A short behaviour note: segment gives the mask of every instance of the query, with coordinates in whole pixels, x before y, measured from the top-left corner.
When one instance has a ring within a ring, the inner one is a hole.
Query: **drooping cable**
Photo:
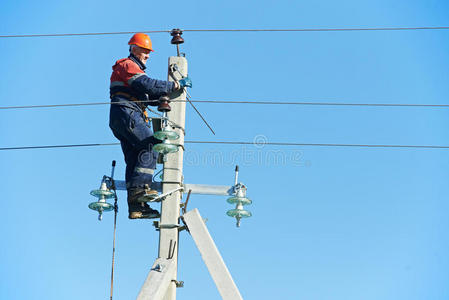
[[[113,289],[114,275],[115,255],[115,251],[116,231],[116,226],[118,210],[118,205],[117,203],[118,201],[115,187],[115,183],[114,186],[114,220],[113,239],[113,245],[112,258],[111,277],[110,299],[111,300],[113,299]]]
[[[161,118],[166,120],[173,125],[173,126],[178,128],[182,130],[184,133],[185,135],[185,130],[184,128],[173,121],[166,116],[148,107],[146,107],[147,110],[160,117]],[[144,101],[134,101],[137,102],[146,102]]]
[[[183,91],[186,95],[186,100],[176,100],[176,102],[188,102],[199,116],[205,124],[213,134],[215,136],[215,132],[200,112],[196,107],[191,100],[192,97],[188,91],[187,87],[182,87]],[[186,78],[186,74],[185,76],[180,70],[176,63],[169,68],[170,73],[169,73],[172,78],[179,83],[178,79],[175,77],[174,72],[178,72],[181,77],[182,78]],[[179,48],[178,47],[178,52],[179,52]],[[179,53],[178,54],[179,57]]]
[[[116,232],[116,228],[118,209],[118,200],[116,188],[114,179],[113,179],[115,168],[116,162],[115,159],[112,163],[112,170],[110,179],[111,181],[111,189],[113,190],[114,194],[114,219],[113,240],[112,258],[111,275],[110,296],[110,300],[114,299],[113,298],[113,290],[114,276],[115,256],[115,252]]]
[[[160,170],[152,176],[152,182],[160,182],[154,179],[158,177],[157,176],[163,172],[163,169]]]
[[[197,113],[202,120],[213,134],[214,135],[216,135],[215,132],[206,120],[193,103],[193,101],[191,101],[191,97],[186,88],[185,89],[187,95],[186,98],[189,103],[192,107]],[[184,101],[186,100],[182,100],[180,101]]]

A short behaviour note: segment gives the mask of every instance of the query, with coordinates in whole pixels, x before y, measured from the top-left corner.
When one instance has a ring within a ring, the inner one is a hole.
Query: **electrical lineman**
[[[126,58],[121,59],[112,67],[113,71],[111,76],[110,91],[111,103],[109,125],[115,137],[120,141],[126,164],[126,173],[125,177],[128,196],[129,219],[138,219],[157,218],[161,216],[158,211],[153,209],[146,203],[138,200],[143,197],[157,196],[157,191],[151,189],[152,177],[156,166],[157,154],[153,149],[154,144],[161,142],[154,137],[148,121],[148,116],[145,110],[148,105],[155,106],[159,105],[159,98],[181,89],[193,86],[189,77],[183,78],[178,81],[166,81],[149,78],[145,73],[146,65],[150,53],[154,51],[150,37],[143,33],[135,33],[128,42],[130,55]]]

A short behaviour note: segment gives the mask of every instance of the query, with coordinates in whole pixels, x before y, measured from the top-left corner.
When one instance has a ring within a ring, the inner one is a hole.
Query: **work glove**
[[[192,86],[192,82],[190,78],[189,77],[185,77],[178,81],[180,88],[188,87],[191,88]]]

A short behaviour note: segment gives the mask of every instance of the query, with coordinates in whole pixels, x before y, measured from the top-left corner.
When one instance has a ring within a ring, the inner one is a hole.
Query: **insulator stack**
[[[107,187],[106,182],[103,180],[101,184],[100,189],[94,190],[93,189],[90,193],[91,195],[98,198],[98,201],[90,203],[88,206],[89,208],[98,212],[99,214],[98,218],[101,222],[102,218],[102,215],[104,211],[110,211],[114,209],[114,205],[110,203],[106,202],[108,201],[106,200],[114,197],[114,192],[109,190]]]
[[[227,199],[227,202],[231,204],[236,204],[236,205],[235,209],[232,209],[226,212],[228,216],[236,218],[236,226],[240,228],[240,222],[242,218],[247,218],[252,216],[251,212],[247,210],[245,210],[243,206],[252,204],[252,201],[248,198],[246,196],[246,187],[242,184],[237,184],[235,187],[236,192],[234,196]]]

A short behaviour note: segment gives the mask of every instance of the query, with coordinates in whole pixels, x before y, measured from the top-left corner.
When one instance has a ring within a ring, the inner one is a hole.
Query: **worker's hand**
[[[190,78],[188,77],[186,77],[182,79],[178,81],[178,82],[180,86],[180,88],[189,87],[191,88],[192,86],[192,82]]]

